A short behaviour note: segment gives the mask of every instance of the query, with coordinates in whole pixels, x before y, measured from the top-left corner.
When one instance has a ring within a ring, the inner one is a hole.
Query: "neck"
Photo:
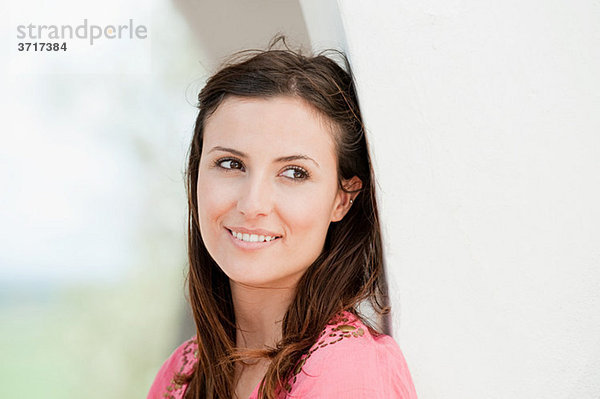
[[[295,292],[294,288],[264,288],[254,287],[230,281],[237,327],[236,343],[238,347],[250,349],[263,349],[267,347],[274,347],[281,338],[282,334],[282,321]]]

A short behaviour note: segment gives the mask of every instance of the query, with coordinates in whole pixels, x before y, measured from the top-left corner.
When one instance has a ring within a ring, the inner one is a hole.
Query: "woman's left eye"
[[[308,176],[308,172],[307,172],[301,168],[297,167],[292,167],[294,168],[289,168],[282,173],[283,176],[296,180],[303,180],[307,178]]]

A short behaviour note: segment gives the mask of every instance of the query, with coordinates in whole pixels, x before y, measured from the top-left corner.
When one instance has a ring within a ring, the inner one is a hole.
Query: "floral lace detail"
[[[186,342],[182,352],[182,358],[181,365],[178,371],[175,375],[180,374],[189,373],[194,364],[197,360],[198,356],[198,350],[197,339],[194,337]],[[169,399],[177,399],[183,397],[184,391],[184,385],[176,383],[174,378],[172,378],[169,385],[165,388],[167,392],[163,393],[163,397]]]

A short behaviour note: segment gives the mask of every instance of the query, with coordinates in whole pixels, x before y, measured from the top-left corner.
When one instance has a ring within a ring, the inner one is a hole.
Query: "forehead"
[[[294,152],[302,152],[308,155],[321,158],[336,157],[332,126],[327,117],[321,114],[318,110],[301,98],[288,96],[277,96],[268,98],[253,98],[231,97],[226,98],[206,121],[204,126],[203,151],[208,150],[214,146],[221,146],[234,148],[244,152],[259,154],[263,156],[275,155],[279,156]]]

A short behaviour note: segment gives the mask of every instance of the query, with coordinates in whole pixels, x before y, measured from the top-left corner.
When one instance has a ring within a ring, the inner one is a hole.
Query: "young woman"
[[[189,211],[189,298],[198,334],[177,348],[159,371],[148,398],[270,398],[389,398],[415,399],[416,395],[404,357],[394,339],[371,326],[359,311],[359,305],[367,303],[379,314],[387,313],[380,230],[372,168],[352,76],[325,55],[305,56],[288,49],[274,50],[275,40],[267,51],[244,53],[212,76],[199,94],[199,112],[191,145],[187,175]],[[348,60],[341,54],[349,72]]]

